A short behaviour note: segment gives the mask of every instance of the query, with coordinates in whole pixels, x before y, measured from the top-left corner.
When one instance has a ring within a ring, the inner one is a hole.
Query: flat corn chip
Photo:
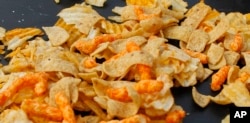
[[[210,64],[214,64],[213,65],[218,63],[221,59],[224,54],[224,48],[216,44],[212,43],[207,52],[208,59],[208,63]]]
[[[236,65],[240,59],[240,54],[234,51],[225,51],[224,54],[224,56],[226,60],[226,64],[229,65]]]
[[[105,2],[107,1],[105,0],[87,0],[85,1],[88,5],[89,4],[94,6],[103,7]]]
[[[189,49],[193,51],[201,52],[205,49],[205,45],[206,47],[208,40],[209,42],[209,35],[203,31],[201,30],[197,30],[193,31],[188,40],[187,45],[187,49]]]
[[[66,30],[63,29],[63,28],[56,26],[52,26],[54,27],[43,27],[43,28],[45,31],[46,35],[48,35],[49,40],[53,46],[59,46],[66,42],[69,37],[69,35]]]
[[[220,60],[219,59],[218,63],[214,64],[208,64],[208,68],[212,70],[217,70],[222,67],[226,65],[227,64],[226,60],[224,56],[222,56]]]
[[[231,103],[233,103],[237,106],[241,107],[250,106],[250,97],[249,92],[244,83],[240,82],[235,82],[233,83],[229,83],[231,84],[224,85],[224,87],[222,91],[223,94],[233,102]]]
[[[199,2],[199,3],[195,5],[186,13],[186,17],[188,17],[180,24],[183,26],[190,26],[195,29],[195,28],[199,27],[198,26],[208,13],[210,10],[211,12],[211,8],[202,2]]]
[[[192,90],[192,96],[196,104],[203,108],[207,106],[210,102],[210,100],[209,96],[204,95],[199,93],[196,88],[197,87],[193,87]]]
[[[227,19],[223,18],[222,18],[220,22],[217,24],[215,28],[208,33],[210,38],[209,42],[207,43],[212,43],[219,39],[220,38],[225,35],[226,32],[229,28],[229,23]]]
[[[242,53],[246,66],[250,66],[250,53],[246,52],[242,52]]]
[[[239,66],[233,65],[231,66],[230,67],[230,68],[228,72],[227,81],[227,83],[232,83],[236,81],[236,79],[240,76],[238,74],[240,70]]]
[[[181,41],[188,42],[189,38],[192,33],[194,29],[190,28],[192,27],[186,26],[173,26],[169,27],[163,30],[164,37],[170,39],[180,40]]]
[[[150,66],[152,66],[153,61],[152,56],[146,53],[139,51],[133,51],[135,52],[127,53],[119,58],[113,60],[107,61],[103,63],[103,71],[108,75],[112,77],[117,77],[124,76],[128,71],[128,70],[132,65],[137,64],[142,64]]]
[[[69,36],[68,40],[67,38],[67,44],[69,48],[75,41],[76,41],[81,38],[86,37],[86,35],[85,35],[78,30],[73,24],[68,24],[61,18],[59,18],[55,24],[54,26],[56,26],[60,27],[64,29],[68,32]]]

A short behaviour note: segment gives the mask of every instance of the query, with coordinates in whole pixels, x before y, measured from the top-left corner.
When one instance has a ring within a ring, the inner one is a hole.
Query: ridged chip
[[[42,30],[41,30],[38,28],[31,28],[27,27],[29,28],[16,28],[12,30],[10,30],[6,32],[4,37],[2,38],[4,38],[4,42],[8,42],[9,41],[15,37],[19,37],[17,38],[21,39],[29,37],[28,39],[29,39],[35,36],[41,35],[43,34]]]
[[[86,37],[86,35],[85,35],[78,30],[73,24],[68,24],[61,18],[60,17],[54,25],[60,27],[64,29],[68,32],[69,36],[68,40],[67,38],[67,44],[69,48],[75,41],[76,41],[81,38]]]
[[[113,34],[119,34],[123,32],[128,31],[125,27],[124,25],[116,23],[112,23],[112,22],[106,20],[102,20],[100,24],[101,28],[101,32],[102,30],[104,33]]]
[[[87,5],[84,3],[80,4],[76,4],[73,6],[69,8],[64,9],[58,13],[58,16],[62,18],[68,24],[74,24],[74,25],[78,30],[84,34],[88,34],[91,28],[99,21],[103,19],[103,17],[98,14],[92,7]]]

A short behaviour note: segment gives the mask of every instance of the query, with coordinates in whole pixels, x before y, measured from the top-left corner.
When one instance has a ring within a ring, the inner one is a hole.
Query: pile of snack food
[[[188,4],[181,0],[126,0],[126,6],[117,6],[111,10],[118,15],[105,18],[98,14],[91,5],[102,6],[105,0],[96,0],[92,3],[84,2],[64,9],[58,13],[59,18],[54,25],[40,28],[27,27],[8,30],[0,27],[1,52],[6,59],[10,59],[8,64],[2,64],[0,71],[0,122],[9,123],[16,121],[43,123],[61,122],[68,123],[96,122],[107,123],[125,122],[138,123],[159,123],[163,122],[170,123],[179,123],[184,119],[187,113],[181,106],[175,104],[174,97],[171,92],[171,87],[191,87],[211,76],[211,90],[220,92],[216,97],[199,93],[194,86],[192,92],[194,101],[201,107],[206,107],[211,101],[222,105],[231,104],[238,106],[250,106],[249,84],[250,80],[250,27],[250,15],[236,12],[227,13],[219,12],[201,1],[188,10]],[[179,42],[180,46],[175,46],[172,42]],[[228,122],[228,116],[223,122]]]

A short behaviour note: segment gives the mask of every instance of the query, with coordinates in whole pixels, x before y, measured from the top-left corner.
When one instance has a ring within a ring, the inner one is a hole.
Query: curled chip
[[[204,95],[199,93],[195,87],[193,87],[192,90],[192,95],[195,102],[197,104],[201,107],[203,108],[207,106],[210,102],[210,100],[209,96]]]
[[[233,103],[237,106],[242,107],[246,106],[250,106],[250,96],[249,92],[244,83],[240,82],[233,82],[235,83],[230,83],[226,85],[224,85],[224,87],[222,91],[223,94],[233,102],[231,103]]]

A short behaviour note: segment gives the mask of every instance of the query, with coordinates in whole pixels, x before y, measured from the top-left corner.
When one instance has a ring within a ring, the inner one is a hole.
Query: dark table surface
[[[53,0],[0,0],[0,26],[6,28],[7,30],[19,27],[34,27],[51,26],[55,23],[58,18],[57,13],[64,8],[69,7],[76,3],[80,3],[84,1],[80,0],[61,0],[61,4],[55,4]],[[182,106],[186,112],[190,114],[184,119],[184,123],[220,123],[222,118],[224,118],[229,111],[229,105],[225,106],[218,105],[213,103],[209,104],[205,109],[201,108],[194,103],[192,99],[191,92],[191,88],[180,88],[176,89],[173,89],[173,95],[174,93],[176,103]],[[250,12],[250,0],[207,0],[204,2],[221,12],[239,12],[246,13]],[[107,2],[103,8],[94,7],[100,14],[104,16],[113,15],[111,9],[115,6],[123,6],[125,0],[107,0]],[[211,92],[209,88],[210,79],[207,79],[204,83],[196,85],[196,86],[201,93],[215,95],[215,93]],[[189,8],[200,0],[186,0],[189,4]],[[5,60],[1,59],[1,62],[6,62]]]

